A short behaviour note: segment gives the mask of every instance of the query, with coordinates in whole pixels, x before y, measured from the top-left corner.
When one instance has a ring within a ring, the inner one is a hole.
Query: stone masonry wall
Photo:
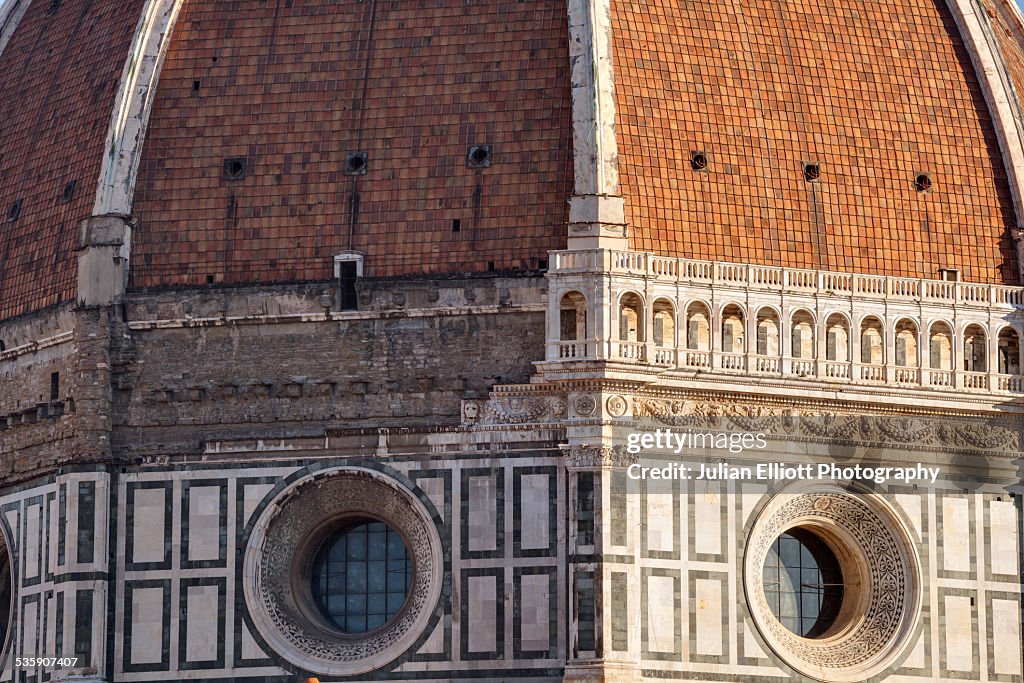
[[[449,280],[363,282],[359,293],[360,311],[328,311],[336,296],[328,285],[134,295],[127,306],[129,322],[113,336],[119,341],[114,353],[115,451],[128,457],[201,453],[204,440],[237,437],[273,438],[321,435],[327,428],[440,427],[459,424],[461,399],[484,398],[494,384],[528,382],[534,361],[544,358],[543,281],[536,278],[478,278]]]
[[[63,463],[78,461],[103,462],[109,456],[109,311],[100,309],[74,311],[63,307],[7,322],[0,329],[6,350],[0,354],[0,478],[9,483],[51,472]]]

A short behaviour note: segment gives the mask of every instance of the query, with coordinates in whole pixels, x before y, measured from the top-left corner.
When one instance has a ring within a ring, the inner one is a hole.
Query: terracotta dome
[[[123,208],[133,219],[129,286],[135,289],[330,279],[333,254],[349,249],[367,254],[365,276],[393,276],[543,269],[550,249],[564,248],[573,175],[570,51],[566,4],[547,0],[484,9],[448,0],[255,4],[240,12],[238,3],[171,3],[155,56],[138,43],[147,20],[140,0],[8,3],[0,35],[0,320],[75,298],[79,223],[104,211],[103,189],[125,154],[110,133],[117,128],[135,145]],[[957,268],[968,281],[1018,283],[1015,194],[986,89],[987,79],[999,78],[1017,111],[1016,93],[1024,84],[1023,28],[1018,10],[1003,0],[988,0],[983,20],[997,43],[995,71],[979,75],[956,18],[944,2],[872,0],[866,3],[684,3],[677,0],[614,0],[612,14],[618,166],[632,249],[689,257],[918,277],[936,277],[940,268]],[[119,94],[148,60],[155,75],[138,103]],[[137,131],[123,125],[131,102],[146,109]]]
[[[675,0],[613,0],[620,178],[633,249],[697,258],[912,277],[937,277],[939,268],[956,268],[967,281],[1017,283],[1017,256],[1010,232],[1018,224],[996,133],[979,81],[952,14],[944,2],[879,0],[853,4],[766,0],[737,3],[686,3]],[[1018,78],[1021,74],[1020,44],[1000,29],[1002,47]],[[690,165],[693,152],[704,153],[708,169],[696,173]],[[1016,22],[1016,11],[1003,7],[1001,21]],[[803,170],[815,164],[819,177],[809,181]]]

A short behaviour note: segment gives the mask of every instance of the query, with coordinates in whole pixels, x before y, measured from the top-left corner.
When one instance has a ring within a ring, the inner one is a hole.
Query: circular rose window
[[[842,569],[835,554],[824,539],[811,529],[793,528],[776,538],[765,559],[762,584],[767,602],[775,617],[790,631],[805,638],[824,638],[836,625],[845,592]]]
[[[0,533],[0,662],[6,653],[11,627],[13,595],[13,583],[12,566],[8,547],[2,533]]]
[[[898,516],[883,502],[871,494],[852,493],[838,487],[821,487],[810,491],[795,490],[773,496],[751,528],[745,553],[744,585],[752,619],[770,649],[794,669],[807,676],[825,681],[862,681],[884,670],[899,656],[914,629],[920,608],[920,572],[914,544]]]
[[[400,481],[374,470],[359,468],[335,468],[316,472],[295,481],[278,493],[260,514],[251,531],[244,560],[245,594],[254,625],[269,647],[304,671],[334,676],[357,675],[386,666],[416,646],[429,633],[440,614],[440,599],[444,582],[444,555],[433,511]]]

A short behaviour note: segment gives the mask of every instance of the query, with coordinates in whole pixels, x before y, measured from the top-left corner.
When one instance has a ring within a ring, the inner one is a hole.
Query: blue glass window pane
[[[346,560],[365,560],[367,556],[367,552],[366,545],[367,535],[364,528],[351,532],[348,538],[348,551],[346,555]]]
[[[393,531],[388,534],[388,559],[400,559],[405,560],[407,557],[407,551],[404,542],[399,534]]]
[[[767,554],[762,572],[763,587],[769,607],[784,626],[799,635],[810,638],[816,637],[828,631],[837,618],[843,595],[842,573],[835,555],[823,540],[807,530],[797,529],[783,534],[775,541]]]
[[[367,589],[366,564],[353,561],[348,568],[348,573],[346,577],[345,586],[349,594],[365,594]]]
[[[387,547],[387,535],[382,532],[374,532],[369,535],[368,540],[368,559],[380,561],[386,559]]]
[[[350,633],[364,633],[368,630],[366,624],[366,619],[365,615],[358,615],[356,616],[349,616],[345,621],[346,626],[344,630]]]
[[[322,615],[345,633],[362,633],[383,626],[400,611],[406,600],[412,568],[408,552],[401,535],[383,523],[366,521],[344,527],[326,540],[314,560],[310,578],[313,598]]]
[[[370,614],[386,614],[385,593],[372,593],[367,596],[367,612]]]
[[[378,563],[371,563],[368,579],[368,590],[372,592],[385,592],[387,587],[386,582],[387,576],[384,562]]]
[[[397,592],[389,592],[386,596],[386,612],[389,614],[395,614],[400,610],[405,600],[405,595]]]

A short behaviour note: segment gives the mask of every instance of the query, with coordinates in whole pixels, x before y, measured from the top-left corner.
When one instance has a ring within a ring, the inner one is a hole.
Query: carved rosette
[[[751,531],[745,557],[744,583],[751,616],[770,648],[792,667],[804,675],[824,681],[863,681],[887,668],[902,651],[914,629],[920,608],[920,570],[913,544],[899,519],[872,495],[853,495],[837,487],[822,487],[812,492],[779,494],[762,513]],[[835,631],[820,638],[803,638],[785,628],[772,612],[766,599],[762,581],[763,566],[771,546],[782,532],[797,527],[808,529],[828,539],[839,557],[846,588],[843,605]]]
[[[405,653],[427,631],[436,610],[443,586],[443,550],[434,522],[422,503],[399,482],[371,469],[339,468],[318,472],[296,482],[269,504],[255,525],[246,548],[244,592],[253,622],[268,645],[283,657],[304,670],[332,676],[355,675],[378,669]],[[312,548],[311,540],[325,524],[350,516],[369,516],[386,522],[404,537],[413,560],[413,579],[405,606],[386,626],[364,635],[339,634],[326,625],[303,595]]]

